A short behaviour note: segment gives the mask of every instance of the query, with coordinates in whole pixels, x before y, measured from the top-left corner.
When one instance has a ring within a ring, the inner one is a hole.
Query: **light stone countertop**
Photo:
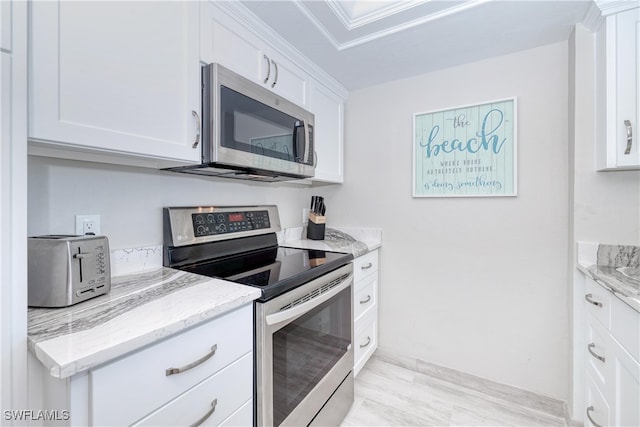
[[[579,242],[578,247],[578,269],[635,310],[640,312],[640,247],[628,245],[611,245]]]
[[[141,273],[112,277],[111,293],[65,308],[30,308],[28,312],[28,348],[48,370],[53,377],[66,378],[111,360],[240,307],[260,297],[261,291],[256,288],[163,267],[157,267]]]
[[[382,230],[377,228],[361,228],[333,227],[327,226],[325,230],[325,240],[312,240],[306,238],[306,227],[300,227],[288,228],[278,233],[278,241],[280,245],[299,248],[351,253],[356,257],[364,255],[381,247],[382,239]]]

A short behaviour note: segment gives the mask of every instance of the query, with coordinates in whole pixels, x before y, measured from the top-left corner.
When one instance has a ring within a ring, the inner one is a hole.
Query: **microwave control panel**
[[[268,229],[271,227],[268,210],[262,210],[260,211],[244,211],[228,212],[198,213],[192,214],[192,221],[194,234],[195,238],[200,237],[233,233],[253,230]]]

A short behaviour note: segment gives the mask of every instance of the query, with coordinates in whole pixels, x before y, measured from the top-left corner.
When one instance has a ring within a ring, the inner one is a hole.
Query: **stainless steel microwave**
[[[265,181],[280,181],[313,177],[315,166],[314,135],[314,115],[286,99],[216,63],[202,66],[202,101],[203,129],[202,164],[170,169],[181,172]]]

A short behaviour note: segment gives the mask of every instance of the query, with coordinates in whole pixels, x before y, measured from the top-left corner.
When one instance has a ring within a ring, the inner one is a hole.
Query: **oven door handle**
[[[307,312],[323,303],[336,295],[343,290],[351,286],[353,282],[353,276],[351,273],[350,276],[338,285],[306,302],[300,304],[288,309],[271,314],[266,316],[265,320],[268,326],[272,326],[290,322],[301,315]]]

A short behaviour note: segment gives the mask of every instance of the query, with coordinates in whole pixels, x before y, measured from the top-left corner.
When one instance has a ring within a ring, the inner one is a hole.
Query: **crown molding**
[[[317,29],[334,47],[337,51],[342,51],[374,41],[378,39],[410,29],[420,25],[440,19],[481,5],[494,0],[471,0],[466,2],[435,13],[429,14],[413,20],[375,32],[369,34],[346,42],[339,42],[320,20],[319,20],[304,6],[303,2],[295,1],[293,3]]]
[[[586,28],[592,32],[596,32],[605,20],[599,7],[594,3],[592,3],[589,8],[582,21],[582,23]]]
[[[603,16],[621,12],[635,8],[640,8],[640,0],[595,0],[595,3],[601,11]]]
[[[354,18],[348,13],[339,1],[335,0],[325,0],[327,5],[348,31],[356,28],[364,26],[389,17],[396,14],[428,2],[432,0],[408,0],[391,4],[387,6],[374,11],[367,13],[360,17]]]

